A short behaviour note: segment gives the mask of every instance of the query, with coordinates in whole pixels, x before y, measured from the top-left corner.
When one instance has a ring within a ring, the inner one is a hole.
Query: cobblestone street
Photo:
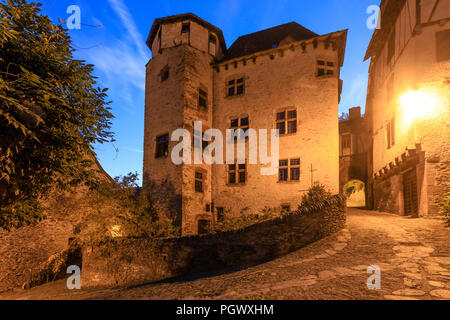
[[[65,282],[61,281],[27,291],[18,291],[1,296],[7,299],[245,299],[389,299],[450,299],[450,254],[449,231],[440,220],[424,219],[409,219],[389,214],[349,209],[347,229],[282,258],[243,270],[225,272],[219,275],[205,275],[196,279],[183,279],[122,289],[82,290],[78,292],[69,292],[65,287]],[[366,284],[368,277],[367,268],[374,264],[381,268],[381,290],[369,290]]]

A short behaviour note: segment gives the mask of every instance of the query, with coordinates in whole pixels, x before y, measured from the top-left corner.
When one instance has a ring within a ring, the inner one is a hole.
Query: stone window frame
[[[294,136],[298,134],[299,132],[299,123],[300,125],[299,116],[299,108],[298,108],[294,106],[290,106],[292,107],[287,107],[276,109],[274,113],[274,129],[279,129],[279,124],[284,123],[285,131],[284,135],[280,133],[280,137]],[[295,119],[296,127],[296,132],[293,132],[289,133],[289,123],[293,123]],[[293,112],[294,110],[296,113],[296,118],[289,118],[289,112]],[[278,115],[279,116],[282,113],[286,114],[284,115],[285,119],[279,119]]]
[[[301,180],[301,164],[302,162],[300,157],[295,157],[288,159],[284,158],[279,160],[279,168],[278,179],[278,183],[299,183]],[[298,168],[298,179],[293,180],[292,177],[292,170],[297,170]],[[281,174],[282,170],[286,170],[286,179],[281,180]],[[296,163],[297,161],[298,159],[298,164]]]
[[[226,165],[227,181],[227,185],[230,186],[242,186],[247,184],[248,180],[248,165],[247,160],[245,164],[228,164]],[[245,181],[243,182],[240,180],[242,172],[244,175]],[[231,176],[232,174],[234,178],[234,182],[231,182]],[[235,169],[230,169],[233,167]]]
[[[191,31],[191,22],[189,21],[184,21],[186,22],[182,22],[181,27],[180,35],[181,34],[189,34]]]
[[[196,169],[194,175],[194,182],[195,180],[194,187],[195,193],[199,193],[204,194],[205,192],[205,188],[206,184],[205,183],[206,179],[206,175],[205,170]]]
[[[315,71],[316,77],[321,79],[324,78],[328,78],[337,76],[337,63],[335,59],[333,58],[322,56],[317,56],[315,60]],[[320,70],[323,70],[323,74],[322,74]],[[331,71],[332,73],[329,72]]]
[[[244,113],[237,116],[229,116],[228,119],[227,129],[234,130],[244,129],[244,132],[246,128],[247,130],[248,131],[251,127],[250,125],[251,123],[249,114],[245,113]],[[242,125],[242,120],[246,120],[244,119],[248,119],[248,124],[246,125]],[[238,121],[238,126],[233,126],[233,121],[237,121],[236,120]],[[237,142],[238,137],[235,137],[234,141]],[[246,140],[246,143],[249,139],[248,135],[245,140]]]
[[[248,81],[247,77],[243,74],[235,74],[235,75],[227,77],[225,83],[225,98],[230,99],[237,98],[241,97],[245,95],[247,90],[247,81]],[[238,87],[243,87],[242,92],[243,93],[238,94]],[[230,95],[230,88],[234,88],[234,94]],[[242,84],[237,82],[241,80],[242,80]],[[231,82],[235,82],[232,85]]]
[[[386,134],[387,150],[389,150],[393,148],[396,144],[396,118],[395,116],[390,120],[389,120],[386,126]]]
[[[166,134],[157,135],[155,141],[155,158],[158,159],[164,159],[168,157],[169,155],[170,135],[169,133],[164,133]],[[161,153],[159,149],[161,145],[165,149]],[[162,138],[166,138],[167,136],[167,140],[162,141]]]
[[[349,154],[344,154],[344,150],[346,149],[350,149],[350,154],[352,154],[352,134],[350,133],[345,133],[341,135],[341,151],[342,155],[347,155]],[[344,146],[344,141],[349,142],[349,146],[347,147]],[[348,137],[348,141],[346,140],[344,140],[344,136],[347,140]]]

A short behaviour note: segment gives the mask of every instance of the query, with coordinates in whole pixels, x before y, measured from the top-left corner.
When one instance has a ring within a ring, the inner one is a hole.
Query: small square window
[[[231,120],[231,128],[235,128],[239,127],[239,119],[233,119],[235,120]]]
[[[166,157],[168,156],[169,138],[169,134],[157,137],[156,142],[156,158],[161,158]]]
[[[237,95],[243,95],[245,92],[245,83],[244,78],[240,78],[238,79],[234,79],[227,82],[228,91],[227,93],[229,97]]]
[[[319,77],[327,75],[334,75],[334,73],[335,63],[331,61],[317,60],[317,77]]]
[[[190,23],[184,23],[182,24],[182,28],[181,32],[182,34],[187,33],[191,32],[190,31]]]
[[[297,110],[290,110],[286,111],[277,113],[277,117],[276,115],[277,121],[277,129],[279,130],[279,134],[282,135],[289,134],[293,134],[297,133]]]
[[[245,118],[241,119],[241,126],[248,126],[249,124],[249,118]]]

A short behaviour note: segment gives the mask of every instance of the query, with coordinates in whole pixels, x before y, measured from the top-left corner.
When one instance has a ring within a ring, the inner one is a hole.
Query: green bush
[[[442,199],[439,204],[440,209],[440,213],[446,218],[446,223],[449,228],[450,226],[450,193],[447,193]]]
[[[317,182],[308,190],[307,194],[303,195],[301,205],[301,207],[310,207],[318,204],[331,197],[332,193],[328,191],[327,190],[325,186]]]

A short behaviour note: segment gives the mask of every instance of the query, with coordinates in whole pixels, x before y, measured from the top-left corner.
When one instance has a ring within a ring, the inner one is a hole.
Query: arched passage
[[[359,180],[351,180],[345,184],[343,190],[348,199],[347,202],[347,206],[350,207],[358,208],[365,207],[366,205],[366,188],[365,183]]]

